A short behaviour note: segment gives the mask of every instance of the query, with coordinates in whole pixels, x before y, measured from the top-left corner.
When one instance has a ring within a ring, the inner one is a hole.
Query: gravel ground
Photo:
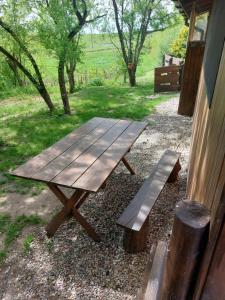
[[[185,196],[187,169],[191,128],[191,119],[176,114],[179,99],[175,98],[158,105],[155,113],[147,118],[149,125],[146,131],[142,134],[133,147],[127,158],[135,168],[138,175],[131,176],[121,163],[108,181],[106,188],[95,195],[91,195],[83,206],[81,211],[102,237],[102,242],[96,243],[91,240],[77,223],[72,220],[61,226],[52,240],[47,239],[44,233],[44,227],[26,228],[24,235],[31,232],[35,237],[29,253],[25,255],[21,249],[21,238],[11,249],[10,255],[1,267],[0,278],[0,299],[11,300],[19,299],[23,300],[28,299],[102,299],[106,300],[115,299],[135,299],[142,280],[143,274],[151,246],[159,240],[167,240],[171,231],[173,215],[173,209],[177,201]],[[160,158],[164,150],[169,148],[180,151],[182,155],[181,161],[182,169],[178,183],[166,185],[159,198],[150,216],[150,226],[148,251],[135,255],[125,253],[122,247],[123,230],[116,225],[117,219],[140,187],[144,179]],[[42,215],[49,219],[51,212],[59,207],[53,196],[45,190],[41,195],[34,197],[11,194],[0,200],[4,205],[0,206],[0,212],[10,212],[15,215],[23,211],[27,205],[26,214],[43,211]],[[45,203],[50,201],[50,205]]]

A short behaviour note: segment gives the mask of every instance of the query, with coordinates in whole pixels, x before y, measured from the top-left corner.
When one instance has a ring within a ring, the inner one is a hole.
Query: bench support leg
[[[137,253],[143,251],[147,248],[147,244],[149,232],[149,218],[148,216],[140,231],[136,231],[129,229],[125,229],[123,245],[124,245],[124,250],[129,253]]]
[[[125,166],[129,171],[132,175],[135,175],[135,171],[134,170],[125,158],[124,156],[122,159],[122,163],[123,162]]]
[[[178,160],[174,167],[174,168],[169,177],[167,181],[168,183],[172,183],[177,181],[179,172],[181,170],[181,166],[179,160]]]

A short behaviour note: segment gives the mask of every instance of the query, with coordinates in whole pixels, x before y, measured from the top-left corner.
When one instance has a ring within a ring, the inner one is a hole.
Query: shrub
[[[104,84],[103,80],[102,79],[98,77],[98,78],[93,79],[90,83],[91,86],[103,86]]]
[[[174,42],[171,43],[170,50],[170,54],[176,57],[183,58],[185,58],[186,53],[186,49],[188,34],[188,28],[187,26],[183,26],[177,38]]]

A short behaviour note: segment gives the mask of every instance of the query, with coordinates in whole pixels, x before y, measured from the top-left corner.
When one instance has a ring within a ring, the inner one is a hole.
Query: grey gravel
[[[29,232],[34,235],[35,239],[31,246],[30,252],[26,255],[23,253],[21,245],[17,242],[13,247],[8,258],[1,267],[0,278],[0,299],[10,300],[21,299],[80,299],[84,300],[95,299],[135,299],[141,283],[151,246],[159,240],[168,240],[171,230],[173,215],[173,209],[176,202],[185,197],[187,169],[192,120],[187,117],[178,116],[176,112],[178,104],[178,99],[174,98],[157,106],[157,111],[146,119],[149,123],[147,130],[142,134],[133,147],[127,158],[136,169],[137,175],[131,176],[121,163],[108,181],[106,188],[95,195],[91,195],[83,206],[81,212],[96,229],[102,238],[102,242],[98,243],[93,242],[76,222],[71,220],[60,227],[55,236],[49,240],[45,235],[43,226],[29,228]],[[117,219],[140,187],[145,177],[149,175],[152,168],[157,162],[164,150],[169,149],[181,151],[182,155],[181,159],[182,171],[178,183],[166,185],[159,198],[150,216],[150,226],[148,250],[142,253],[134,255],[125,253],[122,246],[123,230],[115,224]],[[6,210],[13,207],[12,203],[3,206]],[[45,193],[45,202],[48,200]],[[31,202],[27,201],[27,205]]]

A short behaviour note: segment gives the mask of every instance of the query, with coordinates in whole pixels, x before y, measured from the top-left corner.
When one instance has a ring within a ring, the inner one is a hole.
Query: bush
[[[98,78],[93,79],[90,83],[91,86],[103,86],[104,84],[103,80],[102,79],[98,77]]]
[[[186,52],[186,48],[188,35],[188,31],[189,31],[187,26],[183,26],[176,40],[173,42],[172,43],[170,47],[170,54],[176,57],[183,58],[185,58]]]

